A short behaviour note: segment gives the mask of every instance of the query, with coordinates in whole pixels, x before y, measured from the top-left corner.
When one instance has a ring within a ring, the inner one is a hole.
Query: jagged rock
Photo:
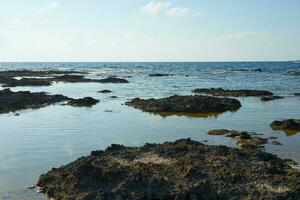
[[[0,113],[7,113],[29,108],[37,108],[44,107],[44,106],[56,103],[70,100],[71,99],[67,97],[62,95],[48,95],[48,94],[44,92],[40,92],[34,93],[27,91],[14,92],[9,89],[5,89],[0,91]]]
[[[279,121],[275,121],[271,123],[271,127],[275,130],[291,130],[300,131],[300,119],[286,119],[288,120]]]
[[[58,168],[54,168],[45,174],[41,175],[36,186],[51,199],[68,200],[74,199],[81,200],[98,200],[125,199],[130,200],[153,199],[190,199],[203,199],[207,200],[226,199],[267,199],[278,200],[287,199],[292,200],[300,198],[300,171],[289,166],[289,162],[281,159],[274,155],[254,149],[244,150],[222,146],[211,146],[187,139],[161,144],[146,144],[141,147],[127,147],[120,145],[113,145],[104,151],[93,151],[90,156],[80,158],[72,163]]]
[[[239,97],[260,96],[269,96],[274,94],[270,92],[263,90],[227,90],[220,88],[199,88],[192,91],[192,92],[196,93],[209,94],[216,96],[230,96]]]
[[[270,101],[279,99],[283,99],[285,97],[279,96],[262,96],[261,99],[261,101]]]
[[[134,107],[147,112],[160,113],[158,112],[181,113],[211,113],[215,112],[216,113],[228,111],[233,111],[237,110],[242,106],[238,100],[230,98],[221,98],[206,96],[199,96],[201,95],[193,96],[179,96],[175,95],[169,97],[158,99],[145,99],[135,98],[130,101],[125,103],[126,105]]]
[[[77,107],[90,107],[100,102],[98,101],[100,100],[95,99],[91,97],[83,97],[85,98],[78,99],[74,99],[69,101],[68,104],[69,105]]]

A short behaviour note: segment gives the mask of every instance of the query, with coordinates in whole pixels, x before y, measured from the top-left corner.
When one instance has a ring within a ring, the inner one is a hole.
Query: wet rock
[[[270,92],[263,90],[228,90],[220,88],[199,88],[194,90],[191,92],[197,93],[208,94],[216,96],[230,96],[239,97],[243,97],[256,96],[254,97],[263,96],[269,96],[274,94]]]
[[[260,72],[264,71],[260,68],[235,68],[230,70],[232,71],[247,72]]]
[[[225,135],[226,137],[230,137],[235,139],[237,144],[238,145],[243,149],[257,149],[265,147],[263,145],[267,143],[268,143],[268,139],[262,138],[263,137],[258,137],[256,133],[251,133],[243,131],[239,131],[223,129],[215,129],[217,130],[212,130],[208,132],[208,134],[213,135]]]
[[[216,130],[212,130],[207,133],[210,135],[224,135],[229,133],[230,131],[226,129],[214,129]]]
[[[211,146],[187,139],[183,139],[172,142],[167,142],[163,144],[146,144],[141,147],[125,147],[121,145],[113,145],[104,151],[93,151],[90,156],[80,158],[72,163],[50,171],[40,176],[37,185],[49,198],[56,199],[99,200],[122,199],[134,200],[141,199],[204,199],[208,200],[225,199],[270,199],[275,200],[300,198],[300,173],[287,164],[287,162],[274,155],[258,150],[245,151],[223,146]]]
[[[279,121],[275,121],[271,123],[271,127],[275,130],[291,130],[300,131],[300,119],[286,119],[288,120]]]
[[[97,93],[111,93],[113,91],[108,90],[104,89],[106,90],[102,90]]]
[[[291,71],[287,72],[287,75],[299,76],[300,75],[300,71]]]
[[[119,98],[116,96],[110,96],[110,98],[115,99]]]
[[[170,76],[174,76],[172,74],[168,74],[158,73],[152,73],[154,74],[149,74],[150,77],[161,77]]]
[[[1,84],[5,87],[28,86],[48,86],[52,84],[53,82],[76,83],[85,83],[89,82],[102,83],[128,83],[127,79],[123,79],[111,77],[103,79],[95,79],[85,78],[84,73],[73,71],[33,71],[24,70],[20,71],[6,71],[0,72],[0,84]],[[35,78],[26,78],[23,76],[32,76]],[[14,77],[24,77],[19,80]],[[54,77],[49,77],[52,76]]]
[[[282,145],[282,143],[276,140],[274,140],[270,142],[272,143],[270,144],[277,145]]]
[[[119,78],[115,78],[109,77],[107,78],[98,80],[98,82],[103,83],[129,83],[129,81],[125,79]]]
[[[261,101],[270,101],[279,99],[283,99],[285,97],[279,96],[262,96],[261,99]]]
[[[300,93],[294,93],[295,96],[300,96]]]
[[[175,113],[207,113],[218,112],[233,111],[237,110],[242,106],[238,100],[230,98],[219,98],[207,96],[181,96],[175,95],[169,97],[158,99],[144,99],[136,98],[132,100],[125,103],[127,105],[147,112],[160,113],[158,112]]]
[[[83,97],[85,98],[78,99],[74,99],[69,101],[68,104],[69,105],[77,107],[90,107],[100,102],[98,101],[100,100],[95,99],[91,97]]]
[[[22,78],[18,80],[19,79],[11,78],[4,78],[0,77],[0,85],[1,83],[3,87],[9,87],[26,86],[48,86],[52,84],[52,80],[48,79],[29,78]]]
[[[62,95],[48,95],[48,94],[44,92],[40,92],[34,93],[27,91],[14,92],[9,89],[5,89],[0,91],[0,113],[5,113],[12,112],[24,109],[33,108],[38,108],[46,106],[52,104],[56,103],[70,100],[71,99],[67,97]]]

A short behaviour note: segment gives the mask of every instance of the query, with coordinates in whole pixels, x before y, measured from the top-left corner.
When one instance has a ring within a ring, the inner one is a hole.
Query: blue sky
[[[45,0],[11,0],[0,2],[0,61],[244,61],[267,60],[300,60],[300,0],[253,0],[249,1],[239,0],[160,0],[156,1],[146,0],[57,0],[53,1]]]

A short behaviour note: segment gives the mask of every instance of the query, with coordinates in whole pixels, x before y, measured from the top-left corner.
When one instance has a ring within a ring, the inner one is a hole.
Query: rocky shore
[[[214,200],[219,199],[226,200],[251,199],[294,200],[300,198],[300,171],[290,166],[291,161],[281,159],[274,155],[255,149],[242,150],[223,146],[211,146],[187,139],[183,139],[173,142],[168,142],[161,144],[146,144],[141,147],[127,147],[120,145],[112,145],[105,150],[93,151],[90,156],[82,157],[72,163],[58,168],[54,168],[45,174],[41,175],[36,185],[40,191],[46,194],[50,199],[57,200],[97,200],[126,199],[130,200],[153,199],[199,199]]]
[[[159,99],[144,99],[136,98],[129,101],[124,104],[147,112],[160,113],[160,112],[175,113],[173,114],[179,113],[183,114],[184,113],[188,114],[189,113],[216,113],[228,111],[233,111],[237,110],[241,107],[241,103],[237,100],[232,98],[220,98],[208,96],[202,96],[198,95],[194,96],[181,96],[176,95],[168,97]]]

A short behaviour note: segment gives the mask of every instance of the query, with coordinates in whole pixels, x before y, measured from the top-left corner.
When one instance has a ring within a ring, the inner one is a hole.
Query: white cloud
[[[166,12],[171,5],[171,3],[170,2],[156,1],[152,1],[150,2],[146,5],[141,8],[141,12],[145,13],[146,14],[153,15],[157,15],[163,12]]]
[[[37,10],[38,13],[43,14],[47,14],[61,7],[62,6],[58,3],[56,2],[52,2],[47,5]]]
[[[187,8],[178,6],[179,7],[173,7],[167,10],[166,13],[167,15],[181,17],[185,16],[187,14],[188,10]]]
[[[266,34],[265,33],[264,31],[249,31],[247,32],[241,32],[232,34],[217,36],[213,37],[212,40],[240,40],[244,39],[260,37]]]

